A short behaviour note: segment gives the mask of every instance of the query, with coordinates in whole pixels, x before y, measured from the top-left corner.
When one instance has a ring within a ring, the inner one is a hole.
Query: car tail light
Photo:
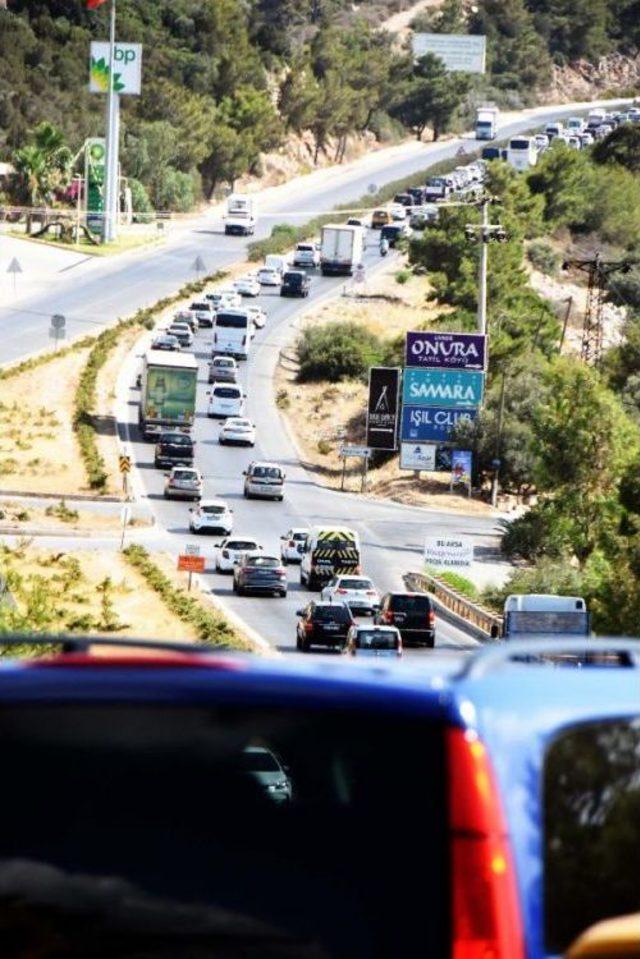
[[[314,625],[311,621],[307,621],[304,626],[306,634],[307,633],[312,633],[314,629]]]
[[[435,614],[433,610],[429,610],[427,618],[429,626],[434,626],[435,624]]]
[[[289,540],[288,545],[288,546],[292,548],[295,547],[296,544],[294,540]]]
[[[286,571],[283,569],[278,569],[277,574],[280,578],[286,579],[287,577]]]
[[[336,594],[341,595],[346,595],[348,591],[346,589],[342,588],[338,588],[337,590],[336,588]]]
[[[243,335],[242,342],[243,347],[245,344],[246,346],[246,335]]]
[[[390,610],[386,610],[382,615],[383,621],[388,624],[393,624],[394,620],[394,613]]]
[[[525,959],[522,919],[518,902],[515,872],[499,795],[485,748],[474,732],[453,728],[447,731],[449,822],[451,834],[452,959]]]
[[[366,593],[367,596],[375,596],[376,594],[374,590],[367,590]]]
[[[217,343],[218,341],[217,333],[214,333],[214,343]]]

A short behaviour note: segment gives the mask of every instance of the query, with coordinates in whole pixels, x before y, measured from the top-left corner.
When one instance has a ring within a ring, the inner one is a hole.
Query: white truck
[[[585,601],[582,597],[543,594],[512,594],[505,599],[503,635],[505,639],[525,638],[537,635],[581,636],[590,636],[590,618]]]
[[[321,238],[320,267],[323,276],[332,275],[352,275],[354,268],[362,262],[364,243],[362,227],[350,225],[327,225],[322,227]]]
[[[253,199],[248,196],[240,194],[231,194],[227,200],[227,210],[224,218],[226,235],[240,235],[245,236],[254,234],[256,222],[254,211]]]
[[[497,107],[491,104],[482,106],[477,109],[475,129],[475,138],[478,140],[492,140],[496,138],[499,112]]]

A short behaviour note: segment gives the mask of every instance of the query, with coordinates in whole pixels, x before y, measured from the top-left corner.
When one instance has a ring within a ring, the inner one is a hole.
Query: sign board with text
[[[474,559],[474,551],[473,540],[468,537],[451,535],[449,536],[427,536],[425,540],[424,555],[424,561],[426,566],[441,570],[451,570],[470,569]]]
[[[436,470],[436,457],[437,445],[429,443],[418,443],[402,442],[400,456],[400,469],[416,471],[426,471],[431,472]]]
[[[205,557],[192,555],[179,555],[178,560],[177,569],[180,571],[184,571],[192,573],[204,573],[205,569]]]
[[[475,371],[457,370],[405,369],[403,385],[403,404],[411,405],[435,406],[460,409],[481,406],[484,387],[484,373]]]
[[[342,446],[340,449],[340,457],[344,458],[353,457],[367,458],[371,456],[371,449],[363,446]]]
[[[134,43],[124,43],[116,42],[115,47],[115,62],[113,66],[113,89],[115,93],[137,95],[141,94],[142,52],[142,45]],[[110,61],[110,46],[109,42],[92,41],[90,45],[90,93],[107,93],[109,89]]]
[[[472,451],[468,450],[452,450],[452,483],[471,486],[472,472]]]
[[[399,408],[399,398],[401,371],[397,368],[371,367],[369,377],[369,388],[367,412],[366,444],[369,448],[393,451],[397,449],[397,431]]]
[[[405,366],[411,367],[484,371],[486,366],[486,336],[482,334],[430,331],[411,331],[407,333],[405,352]]]
[[[482,35],[432,33],[414,33],[412,40],[414,57],[418,58],[430,53],[440,57],[448,71],[485,74],[486,66],[486,37]]]
[[[463,419],[470,422],[476,420],[477,410],[468,408],[463,410],[439,407],[430,407],[410,405],[402,408],[401,441],[416,441],[447,442],[451,440],[454,429]]]

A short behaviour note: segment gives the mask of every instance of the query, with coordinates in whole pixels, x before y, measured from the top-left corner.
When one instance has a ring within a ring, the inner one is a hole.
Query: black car
[[[419,206],[424,204],[426,200],[426,189],[422,187],[412,187],[407,190],[407,193],[411,196],[413,201],[413,205]]]
[[[409,191],[404,193],[400,193],[395,195],[393,201],[395,204],[404,206],[409,207],[413,206],[415,201],[411,193]]]
[[[178,430],[168,430],[161,433],[155,446],[154,467],[159,468],[177,465],[187,465],[192,466],[194,462],[194,452],[195,442],[189,434]]]
[[[307,652],[314,646],[322,646],[342,649],[346,646],[348,630],[356,623],[348,606],[340,603],[320,602],[311,602],[303,609],[298,610],[296,614],[299,618],[296,631],[296,646],[299,652]]]
[[[160,336],[153,340],[151,347],[153,350],[172,351],[180,351],[181,347],[177,337],[168,334]]]
[[[251,592],[277,594],[285,598],[287,594],[287,573],[279,558],[263,555],[246,556],[234,569],[233,591],[239,595],[245,595]]]
[[[310,278],[306,272],[299,270],[289,270],[284,273],[280,293],[281,296],[293,296],[306,297],[309,293],[311,282]]]
[[[435,642],[435,615],[431,599],[425,593],[408,592],[386,593],[382,598],[379,609],[374,613],[374,624],[393,625],[399,629],[404,645],[425,645],[433,649]]]

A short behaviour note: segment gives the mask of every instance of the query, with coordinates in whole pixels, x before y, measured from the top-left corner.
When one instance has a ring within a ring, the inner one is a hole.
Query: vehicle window
[[[2,896],[0,918],[12,931],[3,941],[3,959],[17,959],[32,945],[42,957],[59,953],[63,942],[75,956],[94,954],[98,936],[101,955],[177,959],[184,957],[344,959],[447,955],[449,946],[445,774],[441,727],[426,721],[352,709],[222,705],[212,707],[114,706],[16,707],[0,711],[4,774],[13,787],[5,791],[0,835]],[[246,752],[258,743],[283,762],[278,793],[270,776],[262,779]],[[202,815],[185,815],[187,808],[206,809]],[[44,797],[42,782],[57,783]],[[420,882],[402,880],[419,872]]]
[[[209,312],[210,308],[209,304],[205,302],[196,302],[191,304],[191,309],[194,310],[206,311]]]
[[[356,548],[356,543],[352,540],[343,538],[338,536],[327,539],[323,538],[321,542],[317,543],[316,548],[342,549],[351,548]]]
[[[201,512],[207,515],[222,515],[225,511],[225,507],[221,506],[205,506],[201,508]]]
[[[308,534],[304,533],[296,532],[297,533],[293,533],[292,537],[291,537],[294,541],[303,542],[307,539]]]
[[[212,394],[216,397],[221,398],[232,399],[230,398],[236,399],[240,398],[241,394],[238,388],[230,387],[215,387]]]
[[[192,441],[190,437],[184,434],[169,434],[171,435],[161,436],[160,443],[173,446],[192,446]]]
[[[212,362],[217,366],[226,368],[230,368],[234,366],[233,360],[224,358],[217,358]]]
[[[193,471],[189,470],[174,470],[173,475],[175,479],[184,480],[194,480],[197,478],[197,474]]]
[[[219,312],[215,319],[216,327],[225,328],[246,329],[249,321],[247,315],[242,315]]]
[[[269,467],[257,466],[252,471],[252,475],[258,478],[275,479],[281,479],[281,470],[277,467]]]
[[[276,772],[280,771],[280,766],[273,755],[269,750],[249,747],[242,752],[241,763],[244,769],[248,771],[255,771]]]
[[[424,613],[425,615],[431,610],[431,604],[428,597],[417,596],[395,595],[390,599],[390,605],[393,610],[399,612]]]
[[[346,578],[342,577],[337,581],[339,586],[343,588],[360,590],[365,589],[371,589],[372,585],[371,581],[366,579],[350,578]]]
[[[548,952],[562,953],[577,936],[596,921],[640,911],[639,865],[640,861],[640,717],[630,720],[596,723],[573,728],[558,737],[547,751],[544,774],[545,929]]]
[[[247,550],[256,549],[257,545],[255,541],[232,540],[234,541],[229,541],[225,544],[226,548],[234,550]]]
[[[355,640],[356,648],[369,649],[398,649],[398,639],[397,635],[391,633],[372,630],[364,631],[360,630],[356,633]]]
[[[339,605],[337,606],[324,606],[316,607],[313,612],[313,619],[319,622],[336,622],[345,623],[351,621],[351,614],[345,606]]]
[[[271,557],[255,556],[257,557],[249,557],[247,561],[246,565],[256,567],[278,567],[280,563],[277,558]]]

